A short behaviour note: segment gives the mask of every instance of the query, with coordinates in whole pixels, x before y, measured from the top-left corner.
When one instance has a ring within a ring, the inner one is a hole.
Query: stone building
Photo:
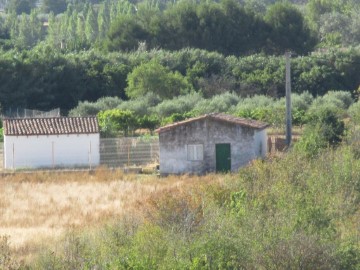
[[[160,151],[159,155],[160,171],[161,175],[174,174],[203,174],[211,172],[221,172],[236,171],[241,167],[248,164],[253,159],[264,157],[267,151],[267,137],[266,130],[267,124],[262,122],[232,116],[221,113],[212,113],[165,126],[158,129]]]

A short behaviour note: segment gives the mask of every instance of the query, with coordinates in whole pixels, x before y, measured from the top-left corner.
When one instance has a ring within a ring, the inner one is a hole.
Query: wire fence
[[[105,165],[109,167],[117,167],[137,165],[142,165],[146,164],[157,163],[159,159],[159,143],[158,138],[135,138],[127,137],[125,138],[108,138],[100,140],[100,164]]]
[[[51,110],[52,111],[43,111],[27,109],[18,109],[20,108],[13,109],[9,108],[4,114],[3,117],[16,118],[35,118],[54,117],[60,117],[60,110],[59,108]]]

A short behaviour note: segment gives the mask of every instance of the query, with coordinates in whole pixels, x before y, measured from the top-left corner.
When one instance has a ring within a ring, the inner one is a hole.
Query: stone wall
[[[236,171],[241,167],[249,163],[249,161],[257,157],[259,152],[259,146],[255,145],[254,137],[257,130],[226,122],[212,119],[203,119],[176,126],[159,133],[160,153],[160,174],[183,174],[181,173],[202,174],[216,171],[216,159],[215,144],[228,143],[231,145],[231,170]],[[203,160],[195,161],[188,160],[187,153],[187,144],[203,144]]]

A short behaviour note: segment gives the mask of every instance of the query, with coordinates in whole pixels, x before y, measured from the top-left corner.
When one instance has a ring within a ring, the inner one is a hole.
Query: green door
[[[216,172],[227,172],[231,171],[231,151],[230,144],[216,144]]]

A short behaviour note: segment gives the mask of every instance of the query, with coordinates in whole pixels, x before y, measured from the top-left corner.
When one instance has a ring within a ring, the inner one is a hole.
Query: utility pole
[[[291,79],[290,72],[291,74],[290,64],[291,52],[287,51],[285,54],[286,64],[286,83],[285,87],[286,91],[286,143],[288,147],[291,145],[292,135],[292,124],[291,105]]]

